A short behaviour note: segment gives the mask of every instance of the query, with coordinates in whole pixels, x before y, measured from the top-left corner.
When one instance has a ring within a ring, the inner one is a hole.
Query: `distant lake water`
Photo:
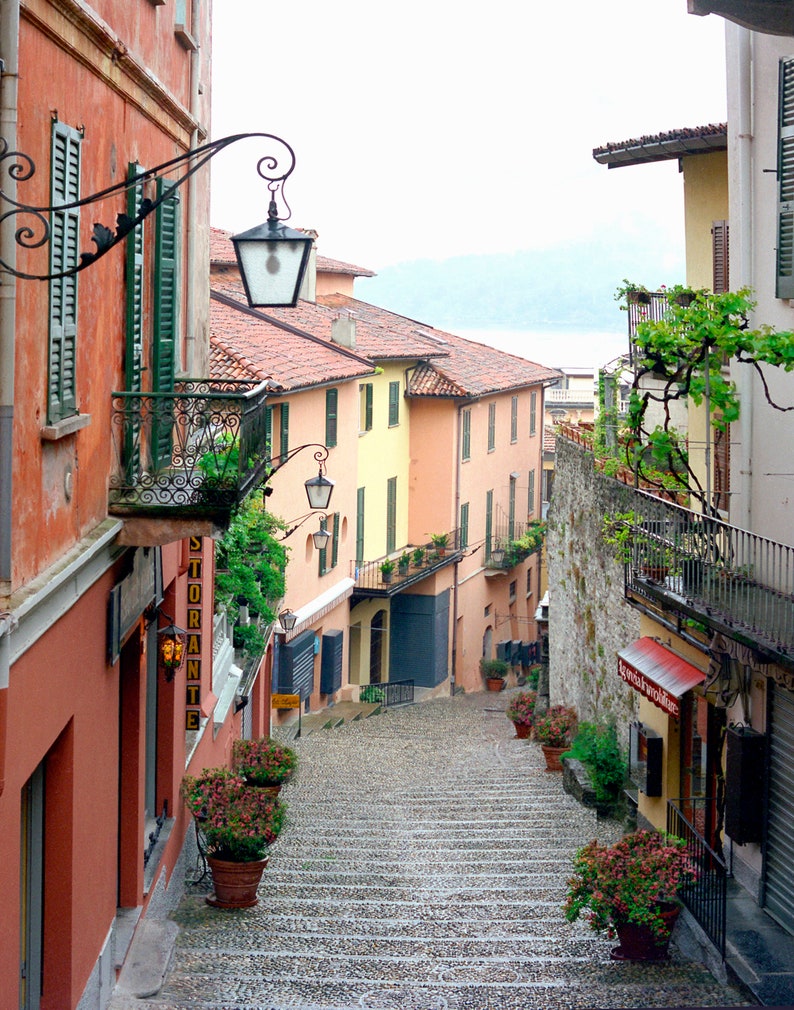
[[[448,327],[449,331],[471,340],[477,341],[548,367],[585,367],[597,369],[628,351],[628,337],[626,332],[598,332],[561,329],[545,330],[479,329],[465,329]]]

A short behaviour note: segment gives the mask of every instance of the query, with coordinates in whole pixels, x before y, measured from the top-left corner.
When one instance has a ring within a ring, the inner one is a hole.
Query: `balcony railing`
[[[414,700],[414,681],[410,680],[365,685],[360,688],[359,701],[365,703],[376,703],[385,708],[405,704],[412,704]]]
[[[545,526],[544,521],[518,522],[510,523],[506,517],[500,517],[495,524],[490,540],[490,545],[486,543],[485,568],[508,571],[542,549],[543,545]],[[498,564],[491,554],[497,546],[505,550],[504,559]],[[527,547],[522,545],[522,541],[531,545]]]
[[[457,529],[447,533],[447,545],[442,547],[430,542],[420,545],[409,545],[385,558],[375,561],[351,563],[351,573],[357,582],[353,594],[366,595],[390,595],[426,578],[434,572],[459,559],[461,555],[460,534]],[[382,572],[381,567],[387,560],[393,563],[394,567],[390,573]]]
[[[779,660],[794,663],[794,549],[638,490],[634,494],[630,543],[631,559],[626,566],[626,591],[703,622],[716,631],[744,637]]]
[[[667,806],[667,832],[685,840],[687,852],[696,870],[696,879],[684,887],[679,893],[684,903],[724,959],[726,945],[727,869],[725,862],[707,843],[702,834],[709,810],[714,806],[714,800],[709,798],[669,799]]]
[[[228,519],[232,509],[261,481],[266,471],[265,407],[267,384],[241,381],[182,380],[168,393],[113,392],[111,422],[114,453],[109,489],[109,510],[112,514],[163,517],[209,517],[222,521]]]

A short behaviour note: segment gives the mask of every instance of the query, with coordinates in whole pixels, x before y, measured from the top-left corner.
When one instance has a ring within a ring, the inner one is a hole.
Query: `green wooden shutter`
[[[513,396],[511,400],[511,443],[516,443],[518,436],[518,396]]]
[[[495,434],[496,412],[496,403],[490,403],[488,410],[488,451],[493,451],[495,448]]]
[[[152,356],[152,391],[161,392],[173,392],[175,379],[178,335],[179,293],[179,200],[175,191],[157,208],[155,226],[154,302]],[[158,400],[155,423],[152,430],[152,454],[158,466],[169,462],[172,454],[173,400]],[[157,199],[166,195],[175,187],[160,177],[157,181]]]
[[[389,427],[398,425],[399,421],[399,405],[400,385],[399,381],[389,383],[388,402],[388,423]]]
[[[328,570],[327,563],[328,547],[324,547],[318,551],[318,572],[320,576],[325,575]],[[324,515],[320,520],[320,530],[327,530],[327,519]]]
[[[461,455],[463,460],[469,460],[471,457],[471,410],[466,408],[463,412],[462,423],[463,426]]]
[[[289,404],[283,402],[280,409],[280,455],[283,459],[288,453],[289,449]]]
[[[51,214],[50,273],[58,273],[77,265],[79,253],[80,208],[59,208],[80,199],[81,133],[55,120],[52,125],[51,146]],[[77,413],[76,384],[76,354],[78,291],[78,278],[74,276],[53,279],[49,285],[48,420],[52,423]]]
[[[492,546],[491,542],[493,521],[493,490],[489,490],[486,494],[485,536],[485,557],[486,561],[490,559]]]
[[[715,294],[729,292],[729,225],[726,219],[712,222],[713,283],[712,289]]]
[[[533,391],[530,395],[530,422],[529,435],[535,435],[537,430],[537,393]]]
[[[462,504],[460,508],[460,539],[459,546],[462,551],[468,548],[469,525],[469,502]]]
[[[511,541],[515,539],[515,518],[517,481],[515,477],[511,476],[509,482],[508,522],[508,536]]]
[[[339,535],[340,527],[340,515],[337,511],[333,516],[332,542],[331,543],[332,550],[331,563],[332,568],[336,567],[338,563]]]
[[[364,559],[365,510],[365,488],[360,486],[357,490],[356,529],[356,561],[359,565]]]
[[[528,515],[533,515],[535,511],[535,469],[531,469],[528,474]]]
[[[266,458],[269,462],[272,457],[273,431],[273,406],[267,406],[265,410],[265,446]]]
[[[395,551],[396,541],[397,487],[397,477],[388,478],[387,485],[386,536],[386,554]]]
[[[335,388],[330,388],[326,390],[326,424],[325,445],[330,448],[337,445],[337,422],[338,400],[338,390]]]
[[[794,58],[780,61],[779,79],[778,128],[778,220],[776,297],[781,298],[794,298]]]
[[[367,383],[365,390],[365,430],[368,431],[372,430],[373,424],[373,383]]]
[[[126,242],[125,280],[126,289],[125,387],[128,392],[139,393],[142,389],[143,354],[144,280],[144,227],[142,222],[129,233]],[[136,419],[128,424],[125,430],[125,463],[129,478],[137,476],[140,470],[140,421]],[[144,196],[144,183],[138,183],[127,191],[127,215],[134,218],[139,214]],[[137,163],[128,163],[128,181],[145,170]]]

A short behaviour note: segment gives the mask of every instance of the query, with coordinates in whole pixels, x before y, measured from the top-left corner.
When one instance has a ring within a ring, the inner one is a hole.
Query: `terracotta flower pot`
[[[530,723],[524,723],[514,722],[516,737],[520,739],[528,739],[532,728]]]
[[[488,691],[502,691],[504,688],[506,683],[504,678],[495,678],[489,677],[486,681]]]
[[[257,888],[269,859],[240,863],[223,860],[208,855],[207,860],[212,874],[214,893],[206,896],[206,902],[214,907],[231,909],[251,907],[257,904]]]
[[[545,744],[540,744],[546,761],[546,771],[563,771],[563,766],[559,757],[571,748],[569,746],[555,747]]]
[[[673,903],[667,903],[661,914],[665,924],[665,933],[660,937],[656,935],[644,923],[616,923],[615,927],[620,944],[610,952],[610,957],[615,960],[642,960],[659,961],[667,958],[670,936],[680,911],[680,907]]]

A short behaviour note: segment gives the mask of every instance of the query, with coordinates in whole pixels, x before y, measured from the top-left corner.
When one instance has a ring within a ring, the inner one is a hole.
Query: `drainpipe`
[[[13,424],[15,369],[15,319],[16,279],[10,274],[3,276],[0,286],[0,596],[11,594],[12,491]],[[17,107],[19,16],[19,0],[0,0],[0,56],[2,63],[0,74],[0,134],[8,141],[8,150],[17,150]],[[7,218],[0,229],[0,255],[11,267],[16,265],[16,252],[13,221]],[[11,199],[16,198],[16,182],[9,173],[5,171],[1,186]]]
[[[753,36],[750,30],[727,23],[726,32],[733,65],[733,78],[736,82],[736,101],[737,115],[735,197],[731,206],[737,210],[736,220],[730,222],[731,263],[736,265],[738,276],[731,278],[731,289],[753,285],[754,259],[752,241],[753,193],[752,184],[753,150],[753,125],[752,102],[753,74]],[[752,451],[754,432],[753,370],[743,369],[737,377],[741,400],[740,425],[741,441],[740,470],[740,516],[734,516],[731,508],[731,520],[746,529],[752,529]]]
[[[460,542],[455,544],[457,557],[454,563],[452,630],[450,688],[450,696],[454,697],[456,685],[457,659],[457,642],[459,579],[459,554]],[[461,460],[463,405],[458,405],[455,452],[456,456],[455,491],[455,522],[457,523],[460,513],[461,481]]]
[[[0,286],[0,596],[11,595],[12,490],[13,426],[15,369],[15,319],[16,279],[10,274],[3,277]],[[7,140],[9,150],[17,150],[17,114],[19,23],[19,0],[1,0],[0,7],[0,133]],[[0,796],[4,791],[10,669],[10,634],[15,623],[12,615],[0,614]],[[12,222],[9,218],[0,227],[0,255],[11,267],[17,264]],[[16,198],[16,185],[12,176],[6,172],[1,185],[11,200]]]

